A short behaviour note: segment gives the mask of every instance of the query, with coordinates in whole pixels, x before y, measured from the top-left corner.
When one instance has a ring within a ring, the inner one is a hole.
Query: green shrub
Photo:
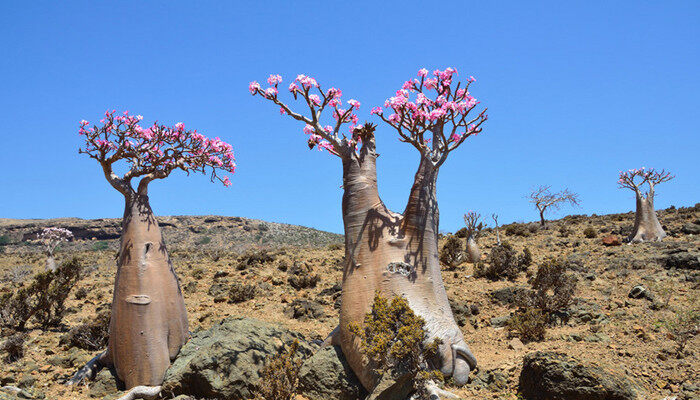
[[[426,345],[428,337],[425,328],[425,321],[414,313],[404,297],[396,296],[389,300],[376,292],[370,312],[365,316],[363,327],[356,323],[350,324],[349,330],[360,338],[362,352],[367,357],[374,372],[379,376],[389,372],[392,376],[401,376],[407,374],[415,375],[414,384],[416,389],[423,390],[425,381],[431,379],[443,380],[442,374],[438,371],[427,372],[424,366],[427,360],[434,358],[437,354],[441,341],[436,339]]]
[[[109,245],[108,242],[104,241],[96,241],[91,247],[91,249],[94,251],[102,251],[107,250],[109,249]]]
[[[295,397],[299,380],[299,372],[304,359],[297,355],[298,342],[294,341],[287,349],[272,357],[266,359],[265,364],[260,374],[260,380],[257,385],[254,400],[291,400]]]
[[[441,264],[451,270],[455,269],[458,265],[462,263],[464,259],[464,255],[462,241],[455,235],[448,235],[444,244],[439,253],[439,260]]]
[[[10,237],[7,235],[4,235],[0,236],[0,246],[4,246],[10,244],[11,242]]]
[[[594,228],[590,227],[588,227],[584,229],[583,233],[586,238],[593,238],[597,237],[597,232]]]
[[[679,358],[683,357],[687,344],[700,330],[700,310],[695,303],[694,305],[676,310],[674,318],[664,321],[663,324],[676,344],[676,353]]]
[[[530,308],[526,309],[518,309],[508,321],[506,326],[509,332],[518,336],[523,342],[536,341],[540,341],[544,340],[548,322],[548,318],[541,310],[534,308]]]
[[[515,280],[520,272],[525,271],[532,261],[532,256],[529,249],[525,249],[522,255],[518,256],[508,241],[493,247],[485,263],[481,261],[475,265],[474,276],[478,278],[483,277],[493,280],[499,280],[504,279]]]

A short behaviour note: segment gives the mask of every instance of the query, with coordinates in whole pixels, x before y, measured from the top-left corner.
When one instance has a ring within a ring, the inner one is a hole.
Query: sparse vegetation
[[[677,309],[673,317],[662,322],[676,344],[676,355],[681,359],[685,354],[686,346],[691,339],[700,332],[700,307],[698,307],[698,301],[696,298],[693,305]]]
[[[61,338],[60,343],[70,347],[75,347],[86,350],[94,351],[104,349],[107,345],[109,331],[110,311],[106,310],[99,313],[94,317],[79,325],[73,328]]]
[[[512,280],[516,279],[519,273],[526,270],[532,261],[532,256],[529,249],[525,249],[522,255],[518,255],[509,242],[504,242],[499,246],[495,246],[491,251],[485,263],[481,261],[475,265],[474,276],[478,278],[483,277],[493,280],[498,280],[505,279]]]
[[[274,261],[275,257],[270,251],[262,249],[251,249],[246,252],[238,258],[236,268],[239,270],[244,270],[250,268],[255,268]]]
[[[595,228],[588,226],[590,227],[585,228],[583,232],[584,236],[587,238],[593,238],[597,237],[597,232]]]
[[[255,285],[239,283],[240,282],[235,282],[230,286],[229,293],[229,303],[239,303],[247,301],[252,299],[256,296],[257,290]]]
[[[270,358],[266,359],[265,365],[260,373],[261,377],[256,389],[255,400],[292,400],[296,394],[299,378],[299,372],[304,359],[297,352],[299,343],[295,341],[278,354]]]
[[[439,262],[450,270],[454,269],[464,261],[464,253],[462,243],[458,236],[454,235],[448,235],[442,248],[439,254]]]
[[[32,316],[43,328],[59,325],[65,312],[65,302],[72,288],[80,278],[82,266],[80,260],[74,258],[65,262],[55,271],[48,271],[35,275],[29,286],[20,288],[14,293],[10,292],[3,294],[0,298],[0,325],[23,331],[26,324]]]
[[[313,268],[309,263],[295,261],[293,265],[289,268],[288,275],[288,283],[297,290],[316,287],[321,278],[317,273],[315,273]]]
[[[22,333],[17,333],[10,336],[0,345],[0,351],[4,352],[5,354],[3,361],[7,363],[12,363],[21,359],[24,355],[24,345],[26,334]]]
[[[509,332],[518,336],[523,342],[536,341],[540,341],[544,340],[546,332],[546,327],[548,323],[548,318],[541,310],[534,308],[518,309],[508,321],[506,326]]]

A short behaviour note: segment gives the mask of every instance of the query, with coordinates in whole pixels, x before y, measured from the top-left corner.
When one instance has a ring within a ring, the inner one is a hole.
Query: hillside
[[[550,222],[548,229],[541,229],[535,224],[511,224],[500,227],[500,238],[509,242],[518,253],[527,247],[533,254],[533,265],[513,281],[474,278],[474,264],[464,263],[442,273],[447,292],[466,339],[481,365],[468,386],[449,389],[466,399],[516,399],[524,355],[540,350],[560,350],[584,362],[622,375],[638,386],[640,398],[659,399],[673,395],[688,399],[700,398],[700,336],[695,325],[684,350],[678,351],[678,337],[672,329],[682,322],[678,317],[700,313],[700,204],[690,207],[659,210],[659,218],[669,236],[663,242],[605,246],[602,238],[612,235],[621,238],[632,229],[633,213],[567,217]],[[191,331],[209,327],[228,315],[251,317],[299,331],[309,341],[323,338],[337,325],[340,283],[342,276],[343,236],[302,227],[234,217],[200,216],[158,217],[175,267],[183,286]],[[60,327],[43,330],[34,323],[28,324],[24,358],[0,364],[0,385],[20,386],[41,399],[80,399],[99,398],[110,391],[102,385],[70,389],[60,384],[97,352],[69,346],[63,338],[71,328],[93,320],[110,306],[120,220],[112,219],[86,220],[75,219],[17,220],[0,219],[0,296],[27,285],[31,274],[42,270],[45,257],[39,247],[28,242],[43,226],[58,226],[70,229],[77,238],[56,251],[59,262],[74,254],[82,260],[86,274],[73,289],[67,300],[68,312]],[[544,340],[519,344],[502,324],[515,310],[514,293],[530,286],[528,279],[542,262],[551,257],[563,259],[577,282],[573,302],[560,322],[548,328]],[[228,289],[235,284],[254,286],[253,297],[239,302],[227,302]],[[318,274],[318,283],[307,288],[294,288],[295,265],[311,276]],[[496,231],[486,228],[478,239],[485,257],[496,244]],[[649,295],[638,298],[628,297],[633,287],[642,284]],[[7,338],[13,331],[4,328],[2,334]]]

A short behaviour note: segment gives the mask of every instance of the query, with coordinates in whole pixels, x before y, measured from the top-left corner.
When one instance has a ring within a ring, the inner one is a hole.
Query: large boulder
[[[345,400],[360,400],[365,398],[367,393],[347,363],[340,346],[329,346],[320,349],[303,363],[300,372],[298,393],[311,400],[326,400],[330,399]]]
[[[661,262],[664,267],[668,269],[673,268],[695,270],[700,270],[700,252],[687,248],[682,248],[673,248],[669,251],[661,258]]]
[[[285,346],[297,341],[299,342],[298,352],[304,356],[311,355],[312,347],[307,344],[301,334],[254,319],[229,317],[209,329],[196,332],[182,348],[178,356],[166,373],[163,385],[164,393],[171,396],[184,394],[207,399],[250,399],[260,378],[260,372],[267,357],[279,353]]]
[[[535,352],[525,356],[519,382],[519,389],[525,400],[632,400],[637,398],[635,385],[625,378],[615,375],[598,367],[585,365],[563,353],[553,352]]]

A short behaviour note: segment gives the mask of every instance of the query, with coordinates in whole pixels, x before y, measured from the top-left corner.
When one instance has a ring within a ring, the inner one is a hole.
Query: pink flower
[[[269,98],[274,97],[277,95],[278,91],[275,87],[270,87],[272,88],[267,88],[265,91],[266,96],[271,97]]]
[[[371,113],[372,114],[378,114],[376,115],[382,114],[382,107],[377,106],[377,107],[372,108]]]
[[[348,104],[356,109],[356,110],[360,108],[360,102],[354,99],[350,99],[348,102]]]
[[[318,95],[314,94],[313,94],[309,96],[309,99],[312,104],[316,106],[320,106],[321,102],[320,103],[320,98]]]
[[[469,76],[469,81],[472,82],[476,81],[476,78],[472,77],[474,76]]]
[[[399,115],[395,113],[393,114],[391,114],[388,119],[389,121],[395,123],[399,123],[400,119],[401,119]]]
[[[314,129],[311,125],[308,124],[303,128],[303,132],[308,135],[311,134],[313,134],[315,130]]]
[[[453,133],[451,137],[450,136],[450,141],[454,142],[458,142],[462,137],[462,136],[456,133]]]
[[[250,82],[249,89],[250,93],[254,95],[256,92],[256,91],[261,89],[261,88],[260,84],[256,81]]]
[[[80,123],[80,125],[84,126],[89,124],[89,122],[85,120],[81,120]]]
[[[297,84],[293,82],[289,84],[289,91],[293,93],[300,90]]]
[[[228,176],[225,176],[222,182],[225,187],[227,187],[231,186],[231,182]],[[233,172],[232,170],[231,172]],[[235,167],[234,168],[235,170]]]
[[[423,68],[418,71],[418,76],[421,77],[426,77],[428,73],[428,70],[424,68]]]
[[[286,114],[286,112],[283,107],[280,107],[280,115],[282,115]]]
[[[334,88],[330,88],[327,92],[326,96],[332,98],[338,98],[342,96],[342,91],[339,89]]]
[[[279,75],[277,75],[271,74],[267,80],[268,84],[272,86],[276,86],[278,84],[282,81],[282,77]]]

